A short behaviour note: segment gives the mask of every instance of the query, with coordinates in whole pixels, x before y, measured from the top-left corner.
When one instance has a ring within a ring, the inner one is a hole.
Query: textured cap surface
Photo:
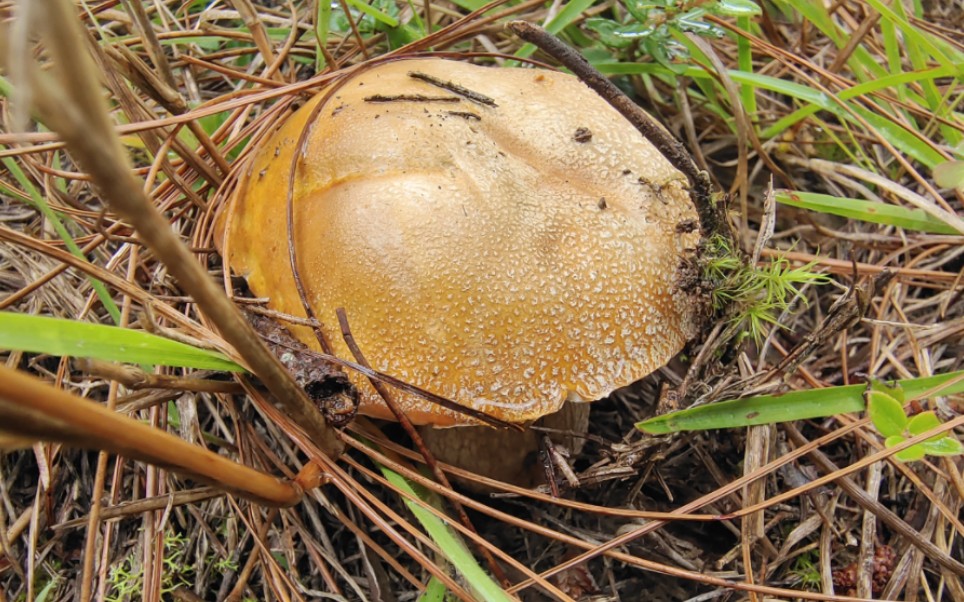
[[[286,220],[286,192],[292,167],[296,164],[293,240],[308,299],[339,356],[351,358],[338,330],[335,308],[345,307],[354,336],[374,368],[459,402],[511,421],[527,421],[557,410],[567,398],[592,402],[664,365],[693,333],[694,302],[678,289],[679,268],[687,251],[697,245],[699,233],[677,225],[698,219],[681,174],[617,112],[572,76],[543,70],[486,68],[437,58],[387,62],[360,73],[329,93],[323,92],[296,113],[257,150],[246,177],[221,220],[229,235],[229,263],[274,310],[305,316],[290,269]],[[414,422],[448,425],[465,421],[461,416],[399,391],[398,397]],[[367,382],[357,378],[365,414],[389,416]],[[295,335],[317,348],[310,330],[295,328]],[[479,94],[469,99],[464,90],[441,87],[445,81]],[[303,127],[311,127],[302,150],[296,148]]]

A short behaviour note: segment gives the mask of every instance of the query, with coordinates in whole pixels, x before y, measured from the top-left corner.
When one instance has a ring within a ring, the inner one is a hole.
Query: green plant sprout
[[[784,327],[778,320],[780,314],[788,310],[795,301],[807,302],[801,290],[807,285],[828,283],[830,279],[825,275],[813,271],[813,263],[794,268],[786,258],[774,258],[761,265],[748,265],[732,247],[732,243],[723,236],[714,236],[706,244],[704,275],[710,282],[713,289],[712,300],[714,311],[728,311],[730,325],[741,331],[740,337],[751,337],[758,345],[770,326]]]
[[[941,425],[941,421],[933,411],[924,411],[909,418],[904,410],[905,395],[902,387],[898,384],[888,384],[877,381],[871,381],[865,394],[868,415],[878,432],[885,437],[885,446],[889,448],[897,446],[908,439],[924,433]],[[942,456],[961,455],[964,449],[960,441],[945,432],[897,452],[893,455],[898,461],[907,462],[921,460],[927,455]]]
[[[792,578],[796,579],[802,588],[809,591],[820,591],[822,583],[819,565],[819,555],[816,550],[811,550],[798,556],[794,561],[789,573]]]
[[[183,561],[187,553],[189,537],[167,530],[164,534],[163,551],[163,567],[161,593],[169,593],[180,586],[190,586],[193,581],[195,569],[193,565],[187,565]],[[137,599],[143,588],[143,568],[139,562],[139,555],[133,551],[109,569],[108,591],[104,599],[108,602],[121,602]]]
[[[623,21],[605,18],[590,18],[585,21],[587,27],[594,31],[603,45],[615,49],[624,49],[636,43],[658,63],[675,72],[678,67],[677,61],[690,57],[687,48],[674,38],[674,33],[694,33],[698,35],[719,38],[725,33],[721,28],[704,20],[707,15],[746,17],[759,15],[761,10],[753,0],[717,0],[709,2],[697,0],[626,0],[623,4],[628,14]]]

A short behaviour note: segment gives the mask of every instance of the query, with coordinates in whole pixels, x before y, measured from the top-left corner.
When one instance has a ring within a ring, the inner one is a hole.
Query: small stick
[[[558,498],[560,494],[556,477],[556,472],[553,463],[553,459],[550,453],[553,444],[548,435],[543,434],[540,439],[542,449],[541,452],[543,464],[543,469],[550,493],[553,498]]]
[[[765,379],[781,372],[786,377],[791,374],[825,342],[839,333],[851,328],[862,319],[871,305],[871,301],[876,293],[883,290],[894,276],[893,272],[886,270],[862,282],[858,282],[856,261],[852,258],[854,273],[854,282],[844,295],[839,298],[832,304],[823,320],[795,346],[790,351],[776,367],[766,374]]]
[[[507,28],[522,39],[538,47],[561,63],[618,111],[678,169],[688,178],[694,195],[701,223],[701,230],[704,236],[718,233],[722,226],[718,208],[712,203],[710,178],[707,173],[699,169],[682,144],[597,70],[581,55],[541,27],[519,20],[508,22]]]
[[[547,434],[543,433],[540,438],[540,444],[544,470],[550,494],[554,498],[560,497],[560,491],[558,485],[557,472],[561,473],[566,479],[570,488],[575,489],[580,486],[580,480],[567,462],[568,450],[560,450]]]
[[[464,87],[456,83],[440,79],[428,74],[412,71],[407,74],[411,77],[423,81],[429,84],[456,94],[465,98],[473,102],[494,108],[498,106],[492,98]]]
[[[365,102],[374,103],[405,102],[436,102],[457,103],[462,100],[456,96],[431,96],[418,94],[383,95],[379,94],[363,98]]]
[[[427,448],[411,421],[396,403],[393,397],[385,386],[376,379],[369,377],[369,381],[384,401],[413,442],[424,459],[427,465],[438,482],[448,489],[453,489],[444,473],[439,467],[434,457]],[[354,339],[349,326],[345,310],[339,307],[336,312],[343,338],[356,361],[363,366],[371,368],[361,350]],[[508,583],[506,576],[489,550],[480,546],[480,550],[487,561],[493,574],[501,583]],[[474,534],[478,534],[461,503],[451,498],[450,501],[456,511],[463,526]]]
[[[91,375],[115,381],[122,384],[131,390],[158,389],[214,393],[239,394],[244,392],[243,388],[234,381],[218,381],[196,376],[190,377],[148,373],[136,366],[117,364],[91,359],[77,361],[80,367]]]

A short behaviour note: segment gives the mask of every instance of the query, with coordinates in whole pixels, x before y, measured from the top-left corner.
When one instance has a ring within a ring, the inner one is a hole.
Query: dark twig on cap
[[[443,80],[434,76],[420,72],[413,71],[407,74],[411,77],[420,80],[439,88],[449,91],[465,98],[473,102],[487,106],[494,107],[498,106],[492,98],[475,91],[471,90],[453,82]]]

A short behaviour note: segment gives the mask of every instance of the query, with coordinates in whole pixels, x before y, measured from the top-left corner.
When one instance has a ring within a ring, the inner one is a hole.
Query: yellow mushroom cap
[[[334,309],[345,307],[353,335],[374,368],[478,410],[518,423],[557,411],[566,399],[593,401],[663,366],[693,334],[696,303],[678,287],[680,265],[699,240],[698,232],[680,225],[696,223],[697,215],[682,174],[609,105],[572,76],[543,70],[492,68],[439,59],[413,59],[383,63],[360,72],[308,102],[258,148],[242,184],[221,217],[220,244],[233,271],[247,277],[250,288],[276,310],[300,316],[306,315],[290,269],[287,226],[287,187],[295,164],[292,238],[307,299],[339,357],[352,358],[340,335]],[[396,397],[414,423],[447,426],[469,422],[464,416],[398,390]],[[389,418],[388,410],[363,378],[351,375],[362,395],[362,413]],[[306,328],[292,328],[297,337],[317,350],[315,336]],[[311,128],[300,150],[297,144],[304,127]]]

